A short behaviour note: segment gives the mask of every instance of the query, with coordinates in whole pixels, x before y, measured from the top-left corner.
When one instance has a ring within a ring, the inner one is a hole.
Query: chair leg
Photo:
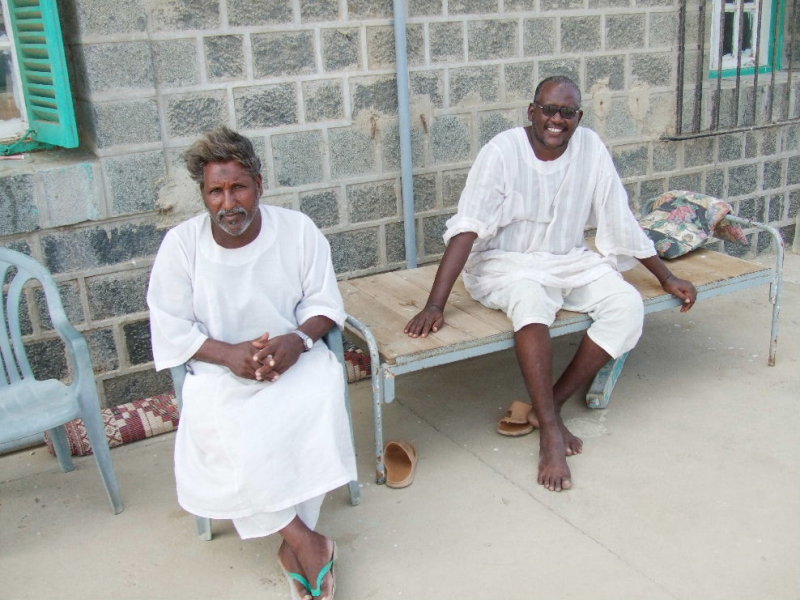
[[[355,480],[348,483],[350,498],[350,502],[352,506],[356,506],[360,504],[361,499],[360,494],[360,487],[358,482],[359,481]]]
[[[65,428],[63,425],[52,429],[49,432],[60,467],[64,473],[74,470],[75,467],[72,459]]]
[[[210,541],[212,538],[211,523],[211,519],[206,517],[195,517],[197,530],[199,536],[202,541]]]
[[[107,439],[99,411],[86,411],[83,416],[84,423],[101,476],[114,514],[119,514],[123,509],[120,490],[114,470]]]

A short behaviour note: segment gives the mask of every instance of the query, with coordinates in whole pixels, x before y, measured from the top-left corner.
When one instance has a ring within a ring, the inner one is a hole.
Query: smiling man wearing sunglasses
[[[580,89],[569,77],[557,76],[544,79],[537,87],[527,113],[532,125],[501,132],[483,147],[472,166],[455,215],[448,220],[444,238],[447,245],[425,308],[407,323],[405,331],[410,337],[424,337],[444,326],[444,305],[462,268],[466,288],[474,298],[490,308],[503,310],[511,320],[515,333],[515,351],[531,402],[509,428],[498,425],[498,433],[516,436],[540,428],[538,483],[555,492],[573,485],[566,457],[581,453],[583,442],[568,430],[561,417],[561,407],[570,396],[588,383],[605,363],[633,348],[642,333],[643,306],[640,294],[619,273],[641,262],[660,282],[664,290],[683,300],[682,312],[691,309],[697,295],[692,283],[676,278],[662,262],[630,210],[627,196],[609,153],[596,133],[579,125],[582,118]],[[574,357],[559,379],[553,384],[549,328],[559,309],[588,313],[593,320]],[[585,228],[596,226],[595,251],[586,246]]]

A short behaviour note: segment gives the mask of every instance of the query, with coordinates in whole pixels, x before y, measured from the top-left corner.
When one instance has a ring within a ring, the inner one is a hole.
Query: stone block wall
[[[349,278],[405,265],[392,4],[387,0],[59,0],[81,133],[81,150],[44,152],[0,164],[0,243],[29,253],[46,263],[61,284],[71,318],[90,340],[103,403],[115,405],[169,389],[169,377],[153,372],[144,295],[150,264],[167,227],[202,210],[197,189],[183,171],[179,154],[202,132],[222,122],[252,137],[264,163],[265,202],[299,209],[312,217],[330,240],[337,274]],[[646,199],[673,188],[687,188],[729,198],[740,215],[771,222],[792,242],[800,197],[800,124],[683,141],[662,141],[674,128],[675,113],[677,2],[666,0],[409,0],[407,38],[410,73],[416,229],[420,262],[431,262],[441,256],[443,223],[454,211],[470,165],[481,146],[499,131],[522,124],[537,81],[553,73],[573,76],[583,89],[584,124],[596,129],[609,145],[636,211]],[[64,376],[67,366],[31,291],[29,337],[37,369]],[[752,248],[725,248],[732,253],[752,255],[767,248],[754,232]]]

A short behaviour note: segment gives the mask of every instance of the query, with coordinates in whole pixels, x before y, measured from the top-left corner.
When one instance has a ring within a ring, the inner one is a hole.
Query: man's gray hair
[[[535,90],[533,101],[538,102],[541,90],[547,84],[551,83],[567,85],[571,86],[576,92],[579,106],[581,102],[581,92],[577,84],[569,77],[562,75],[554,75],[546,78],[539,82]]]
[[[203,183],[205,166],[212,163],[228,162],[234,160],[241,164],[255,180],[260,173],[261,169],[261,162],[254,149],[252,142],[246,137],[224,126],[220,126],[208,132],[201,138],[192,144],[183,156],[188,171],[192,179],[202,187]]]

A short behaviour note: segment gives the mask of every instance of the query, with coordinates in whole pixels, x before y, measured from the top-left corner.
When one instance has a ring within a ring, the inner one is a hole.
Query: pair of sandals
[[[323,600],[334,600],[335,588],[335,580],[334,565],[336,554],[336,543],[334,542],[330,561],[324,565],[317,575],[316,584],[313,588],[311,584],[302,574],[288,571],[285,567],[279,557],[278,563],[289,585],[291,593],[291,600],[309,600],[320,598]],[[322,585],[325,578],[330,573],[332,579],[330,593],[323,597],[322,594]],[[301,596],[298,592],[298,587],[294,582],[299,582],[308,593]]]

